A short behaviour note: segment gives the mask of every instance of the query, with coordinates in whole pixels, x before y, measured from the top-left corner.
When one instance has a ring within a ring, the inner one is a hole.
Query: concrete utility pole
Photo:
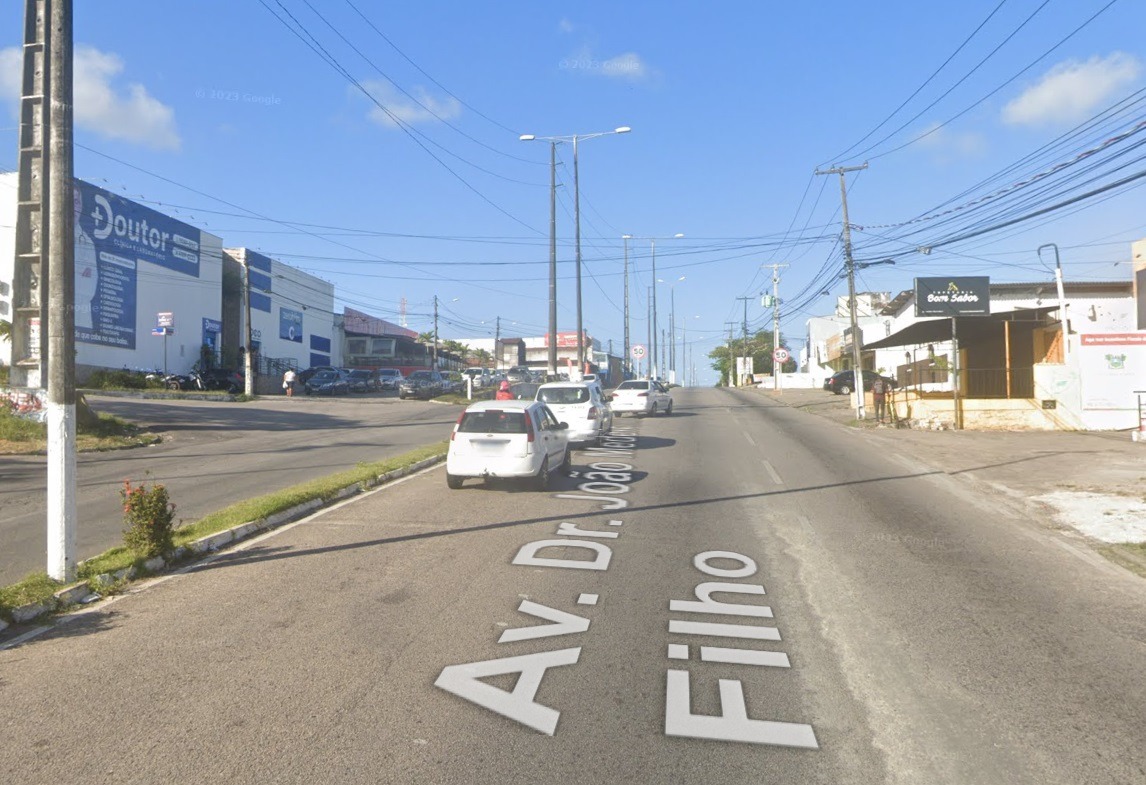
[[[246,350],[244,356],[244,393],[248,396],[253,396],[255,391],[255,372],[251,299],[251,286],[248,261],[246,255],[246,249],[241,249],[240,256],[242,262],[244,277],[244,303],[245,339]]]
[[[743,341],[742,352],[744,356],[749,356],[748,349],[747,313],[747,309],[748,301],[755,298],[749,297],[740,297],[735,298],[744,302],[744,314],[742,323]]]
[[[774,390],[780,390],[780,372],[783,368],[778,369],[776,365],[775,353],[780,347],[779,340],[780,302],[778,294],[779,276],[779,269],[788,267],[788,264],[763,265],[773,269],[773,295],[772,299],[773,311],[773,341],[772,345],[773,355],[773,370]]]
[[[626,370],[625,376],[632,376],[632,369],[630,335],[630,307],[628,241],[633,237],[627,234],[622,236],[624,244],[624,264],[623,305],[624,320],[623,331],[623,360],[622,367]]]
[[[556,230],[556,141],[551,141],[551,160],[550,207],[550,245],[549,268],[549,292],[548,315],[549,338],[548,347],[548,372],[554,376],[557,371],[557,348],[556,344],[557,322],[557,265]]]
[[[75,198],[73,191],[72,0],[50,0],[49,69],[49,141],[50,166],[49,187],[50,233],[48,253],[49,317],[47,335],[48,370],[47,433],[47,506],[48,526],[47,573],[57,581],[70,581],[75,579],[76,507],[76,448],[74,245]]]
[[[738,385],[735,383],[736,373],[736,368],[733,343],[733,331],[736,325],[736,322],[726,322],[725,324],[729,330],[728,342],[729,354],[729,362],[728,387],[734,387]]]
[[[834,167],[824,171],[816,170],[815,175],[838,174],[840,179],[842,206],[843,238],[848,281],[854,374],[854,381],[856,400],[855,406],[857,419],[861,420],[865,419],[865,402],[862,376],[861,337],[858,327],[855,285],[855,265],[853,261],[846,193],[846,172],[865,170],[869,165],[865,162],[862,166],[850,167]]]
[[[500,315],[496,319],[494,350],[494,370],[500,370],[501,362],[500,339]],[[555,346],[551,349],[550,358],[550,362],[551,366],[555,366]]]
[[[435,294],[433,298],[434,314],[434,337],[432,351],[432,369],[438,370],[438,298]]]
[[[647,317],[646,321],[647,327],[647,342],[646,346],[647,350],[646,356],[649,358],[647,367],[649,371],[647,375],[650,378],[655,378],[654,373],[654,358],[652,349],[655,345],[653,341],[654,332],[652,304],[652,300],[654,288],[650,285],[647,292]]]

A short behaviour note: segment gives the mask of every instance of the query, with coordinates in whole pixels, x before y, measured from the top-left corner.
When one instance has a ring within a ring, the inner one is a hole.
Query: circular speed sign
[[[773,358],[776,362],[783,363],[787,361],[790,357],[789,353],[786,349],[781,347],[776,349],[773,354]]]
[[[645,356],[646,352],[646,347],[643,345],[633,345],[631,348],[631,354],[633,358],[637,359],[641,359]]]

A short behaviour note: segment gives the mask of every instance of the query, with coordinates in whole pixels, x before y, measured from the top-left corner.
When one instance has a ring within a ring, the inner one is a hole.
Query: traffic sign
[[[646,347],[640,344],[631,346],[631,354],[634,359],[642,359],[646,354]]]
[[[172,312],[157,312],[157,327],[164,328],[174,328],[174,316]]]
[[[789,361],[790,355],[786,348],[780,347],[775,350],[773,354],[773,358],[776,362],[783,363]]]

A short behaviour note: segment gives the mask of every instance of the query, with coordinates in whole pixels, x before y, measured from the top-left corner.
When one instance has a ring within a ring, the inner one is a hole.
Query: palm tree
[[[0,340],[9,341],[11,336],[12,326],[10,322],[4,320],[0,320]]]

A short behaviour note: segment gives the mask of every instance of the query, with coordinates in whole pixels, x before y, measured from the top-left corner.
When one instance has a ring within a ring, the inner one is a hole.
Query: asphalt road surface
[[[123,514],[119,491],[125,479],[165,483],[179,519],[192,521],[230,504],[368,462],[394,456],[446,438],[456,417],[456,408],[411,400],[399,401],[396,395],[346,398],[272,397],[246,403],[128,398],[90,395],[87,399],[98,412],[112,414],[163,433],[164,443],[153,447],[98,453],[80,453],[77,462],[77,552],[81,561],[122,543]],[[46,473],[44,456],[0,456],[0,585],[11,583],[36,570],[44,570],[46,555]]]
[[[990,496],[928,466],[862,448],[863,434],[757,396],[729,390],[678,390],[672,417],[619,419],[608,455],[577,452],[574,476],[543,493],[508,484],[447,490],[441,466],[330,509],[183,573],[164,578],[0,652],[0,769],[10,782],[415,783],[667,783],[1140,784],[1146,780],[1146,582],[1073,545],[1000,494]]]

